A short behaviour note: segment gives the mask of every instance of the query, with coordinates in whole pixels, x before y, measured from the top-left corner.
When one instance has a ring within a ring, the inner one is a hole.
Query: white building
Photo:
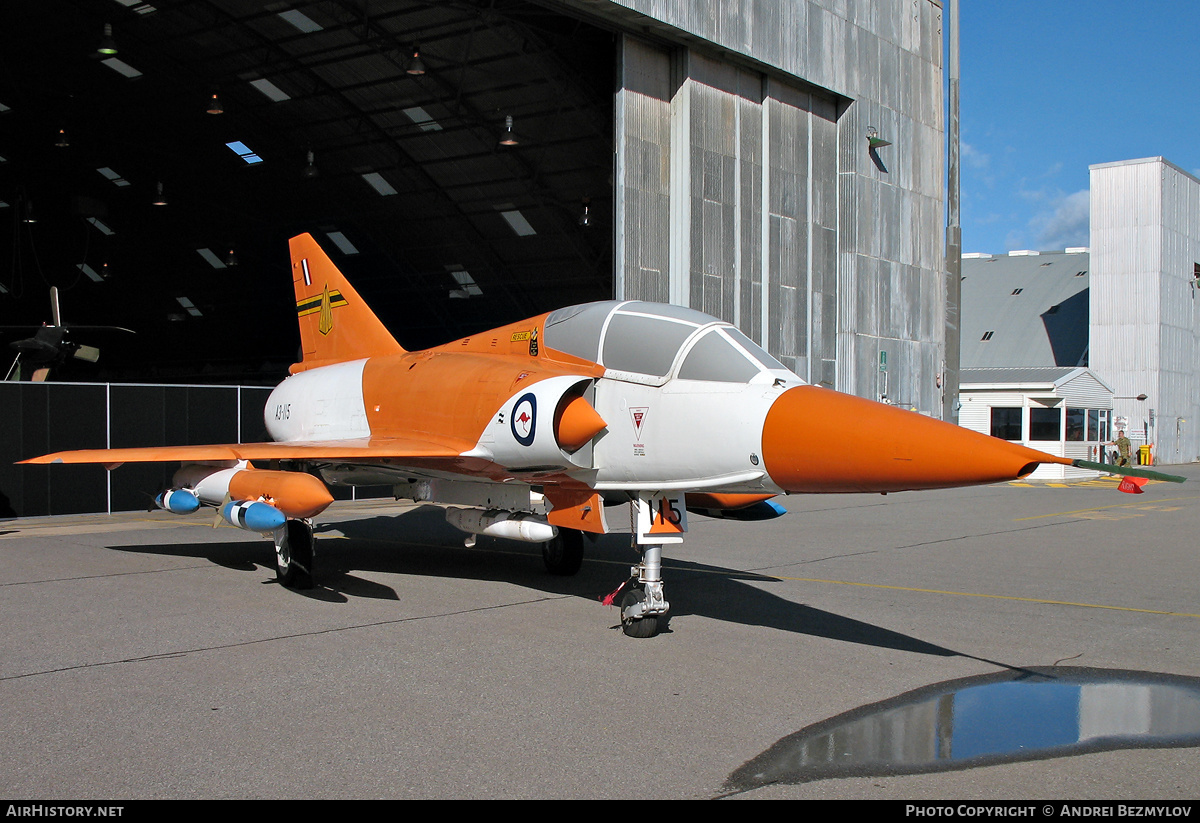
[[[1114,388],[1114,413],[1130,420],[1131,440],[1153,443],[1155,462],[1182,463],[1200,459],[1200,336],[1200,298],[1197,294],[1197,276],[1200,272],[1200,180],[1160,157],[1092,165],[1090,169],[1091,246],[1090,331],[1090,366]]]
[[[961,408],[958,421],[964,427],[1059,456],[1096,462],[1107,462],[1108,442],[1112,440],[1112,389],[1088,368],[1043,367],[1039,368],[964,368],[961,373]],[[1043,480],[1094,477],[1098,472],[1059,465],[1043,464],[1029,478]]]

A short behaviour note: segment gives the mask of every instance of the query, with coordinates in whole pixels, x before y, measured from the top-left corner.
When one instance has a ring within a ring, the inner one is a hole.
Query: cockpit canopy
[[[660,386],[673,375],[679,379],[736,383],[749,383],[762,376],[766,380],[784,378],[790,383],[801,383],[798,377],[733,326],[693,309],[665,304],[631,301],[604,301],[561,309],[549,314],[543,333],[544,342],[549,348],[602,364],[614,378]]]

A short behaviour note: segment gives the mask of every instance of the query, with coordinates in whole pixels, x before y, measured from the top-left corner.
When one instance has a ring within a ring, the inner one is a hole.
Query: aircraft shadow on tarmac
[[[426,505],[401,514],[318,524],[316,588],[295,594],[328,602],[347,602],[352,598],[399,599],[401,595],[392,588],[353,574],[364,571],[455,579],[506,582],[553,594],[598,600],[620,585],[638,558],[627,533],[614,533],[585,541],[585,562],[580,572],[570,578],[545,573],[538,545],[480,537],[474,547],[463,546],[464,534],[448,524],[440,507]],[[907,635],[784,599],[751,584],[775,581],[770,576],[668,558],[663,562],[672,616],[692,615],[896,650],[940,656],[970,656]],[[269,572],[274,582],[274,549],[270,539],[237,541],[109,546],[116,551],[202,558],[231,570]]]

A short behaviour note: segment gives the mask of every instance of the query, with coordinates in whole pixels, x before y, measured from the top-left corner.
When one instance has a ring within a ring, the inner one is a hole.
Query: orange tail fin
[[[388,354],[399,354],[405,352],[309,233],[292,238],[289,242],[302,350],[302,362],[292,369],[298,371],[320,365]]]

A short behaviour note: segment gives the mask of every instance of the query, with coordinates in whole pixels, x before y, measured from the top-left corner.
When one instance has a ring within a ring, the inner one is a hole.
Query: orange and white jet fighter
[[[627,504],[640,560],[618,592],[626,634],[652,636],[667,608],[661,573],[661,547],[684,540],[689,505],[694,511],[752,519],[781,512],[769,499],[787,493],[888,492],[993,483],[1027,476],[1042,462],[1105,467],[1057,457],[897,408],[807,384],[729,323],[684,307],[631,301],[612,301],[573,306],[420,352],[402,349],[309,234],[289,241],[303,356],[269,398],[264,415],[272,443],[86,450],[45,455],[25,463],[119,463],[182,460],[172,488],[158,495],[159,506],[180,513],[216,505],[229,523],[275,537],[278,577],[286,586],[311,587],[314,557],[312,519],[333,501],[326,485],[392,485],[396,497],[447,504],[447,521],[468,533],[539,542],[549,572],[572,575],[582,563],[584,533],[608,533],[607,505]]]

